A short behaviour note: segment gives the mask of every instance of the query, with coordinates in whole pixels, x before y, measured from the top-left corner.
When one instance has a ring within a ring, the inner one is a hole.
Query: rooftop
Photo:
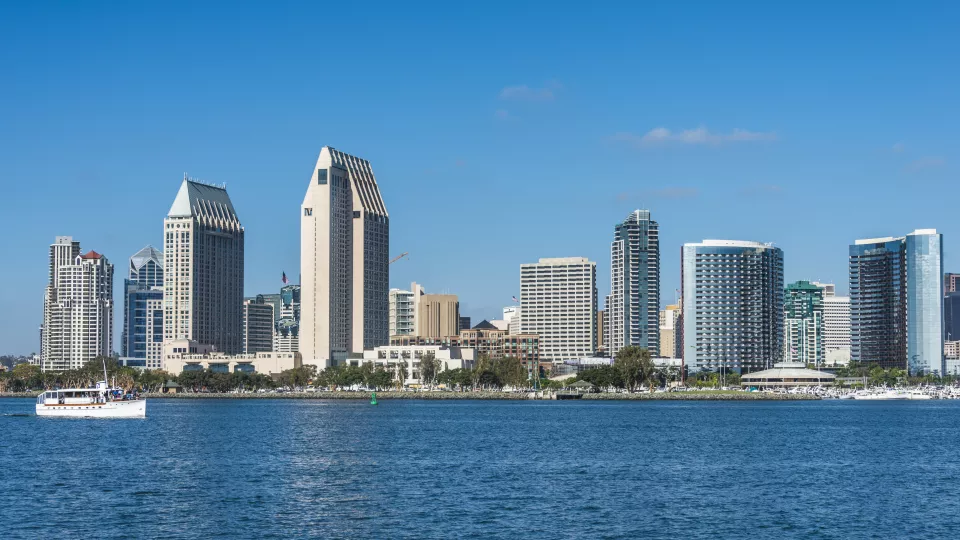
[[[211,185],[184,178],[176,197],[168,213],[168,217],[204,217],[212,219],[218,219],[239,224],[239,220],[225,187]]]
[[[736,247],[757,248],[761,248],[765,249],[774,247],[772,243],[763,243],[752,241],[706,239],[704,239],[701,243],[690,243],[684,244],[685,246],[704,247]]]
[[[80,256],[83,259],[102,259],[102,255],[92,250],[88,252],[87,253]]]

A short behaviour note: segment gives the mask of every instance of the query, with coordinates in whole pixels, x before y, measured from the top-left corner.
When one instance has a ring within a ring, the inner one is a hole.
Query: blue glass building
[[[716,371],[725,370],[741,373],[766,369],[784,359],[784,297],[783,252],[771,244],[725,240],[706,240],[702,243],[685,244],[682,249],[682,339],[684,368],[689,373],[705,370]]]
[[[851,309],[851,360],[876,364],[885,368],[908,369],[911,375],[944,373],[943,347],[944,327],[943,321],[942,236],[932,229],[916,230],[904,237],[891,237],[857,240],[849,249],[849,266]]]
[[[124,279],[124,322],[122,334],[121,356],[130,359],[142,360],[143,368],[160,369],[162,360],[163,326],[163,253],[151,246],[146,246],[130,258],[128,279]],[[137,366],[142,362],[136,361]]]

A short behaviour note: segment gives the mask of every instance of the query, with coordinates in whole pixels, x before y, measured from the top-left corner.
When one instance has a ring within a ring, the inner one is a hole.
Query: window
[[[359,211],[353,211],[353,218],[356,219],[360,218],[361,216],[361,212]]]
[[[319,169],[318,172],[318,184],[323,185],[327,184],[327,170],[323,169]]]
[[[312,216],[312,208],[304,208],[304,216]]]

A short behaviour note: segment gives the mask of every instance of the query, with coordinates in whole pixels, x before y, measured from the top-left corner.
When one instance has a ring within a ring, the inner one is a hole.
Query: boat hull
[[[146,400],[137,400],[135,401],[123,401],[77,405],[50,405],[36,404],[36,416],[55,417],[94,418],[145,418]]]

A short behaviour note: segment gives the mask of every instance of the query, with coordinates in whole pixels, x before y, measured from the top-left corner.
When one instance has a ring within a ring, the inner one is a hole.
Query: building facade
[[[244,267],[244,230],[225,188],[193,181],[185,178],[164,222],[164,342],[186,339],[214,346],[217,350],[227,354],[239,354],[243,349],[243,330],[242,326]]]
[[[410,291],[398,289],[391,289],[389,292],[389,332],[390,336],[404,335],[412,335],[416,334],[414,300],[414,293]]]
[[[40,370],[57,372],[79,368],[99,356],[109,356],[112,352],[113,326],[113,267],[104,256],[94,251],[80,255],[80,245],[70,237],[58,237],[50,247],[50,278],[44,299],[44,323],[41,335]]]
[[[164,344],[163,369],[172,374],[178,374],[191,371],[210,371],[216,373],[259,373],[269,375],[278,375],[284,371],[302,366],[302,356],[296,352],[265,352],[231,355],[216,351],[211,346],[188,340],[173,340]]]
[[[539,372],[540,360],[539,336],[531,334],[510,334],[505,330],[497,329],[486,321],[481,321],[472,329],[462,330],[459,336],[454,336],[435,338],[412,336],[392,336],[391,341],[391,346],[422,346],[429,345],[470,348],[476,350],[477,355],[483,354],[494,360],[509,356],[517,357],[530,374]]]
[[[605,306],[608,319],[607,349],[613,356],[625,346],[638,346],[650,350],[655,357],[659,352],[659,317],[660,299],[659,274],[660,264],[658,223],[652,220],[648,210],[635,210],[623,221],[615,226],[614,237],[611,247],[611,293]]]
[[[824,308],[824,349],[826,355],[835,351],[844,351],[846,360],[850,358],[850,296],[825,296],[823,300]]]
[[[606,338],[607,334],[606,329],[606,309],[602,310],[598,309],[596,321],[597,327],[597,338],[595,347],[597,352],[604,355],[607,353],[606,346]],[[606,301],[610,297],[605,297]]]
[[[458,369],[471,369],[475,366],[476,355],[474,349],[443,345],[392,345],[378,347],[363,352],[363,363],[369,363],[393,372],[404,363],[407,375],[404,386],[425,384],[420,375],[420,360],[427,354],[431,354],[440,362],[439,371],[444,371]]]
[[[274,352],[299,352],[300,293],[301,289],[300,285],[287,285],[281,288],[280,299],[280,313],[275,326],[274,335]]]
[[[344,361],[349,353],[388,344],[389,337],[389,217],[369,162],[325,146],[321,150],[301,208],[301,296],[300,348],[305,361],[323,368]]]
[[[783,251],[771,244],[729,240],[706,240],[700,243],[685,244],[682,248],[682,334],[684,367],[688,373],[704,370],[730,370],[742,373],[765,369],[783,360]]]
[[[960,274],[954,273],[944,273],[944,293],[946,294],[956,292],[958,291],[958,285],[960,285]]]
[[[784,357],[786,362],[820,365],[825,361],[824,316],[824,288],[807,281],[799,281],[786,286],[784,297]]]
[[[274,340],[274,332],[275,326],[274,305],[248,299],[243,302],[242,322],[243,334],[243,354],[252,354],[260,352],[273,352]]]
[[[944,336],[943,315],[942,236],[932,229],[921,229],[902,237],[890,237],[856,240],[849,250],[851,360],[876,364],[882,367],[906,369],[913,375],[927,373],[944,373],[943,340]]]
[[[678,326],[680,310],[678,305],[667,305],[664,310],[659,311],[659,325],[660,343],[659,356],[663,358],[682,358],[682,352],[678,350]]]
[[[446,336],[457,335],[459,331],[459,303],[457,295],[441,294],[422,294],[417,299],[416,335],[420,336],[437,338]]]
[[[462,330],[470,329],[472,325],[471,324],[471,317],[461,315],[460,319],[459,328]]]
[[[121,336],[121,357],[143,360],[142,365],[150,369],[159,369],[162,362],[163,324],[163,253],[152,246],[148,245],[129,258],[128,275],[124,282],[124,318]]]
[[[521,290],[520,333],[539,335],[540,361],[552,362],[594,355],[597,336],[596,324],[597,296],[595,263],[583,257],[543,258],[537,263],[522,264],[520,274]]]

